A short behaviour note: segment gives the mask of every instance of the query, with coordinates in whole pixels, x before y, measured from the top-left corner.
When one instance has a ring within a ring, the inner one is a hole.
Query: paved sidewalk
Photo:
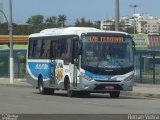
[[[156,98],[160,98],[160,84],[156,85],[152,84],[135,84],[133,88],[133,91],[131,92],[127,92],[121,93],[128,96],[134,96],[145,97]]]
[[[121,92],[121,95],[134,96],[145,97],[156,98],[160,98],[160,84],[156,85],[150,84],[139,84],[135,83],[134,87],[132,92]],[[0,86],[11,86],[16,87],[20,87],[24,88],[22,87],[32,88],[32,86],[31,85],[27,83],[25,79],[15,79],[13,84],[10,84],[9,79],[10,78],[0,78]]]
[[[8,86],[19,87],[23,87],[21,88],[26,87],[31,88],[32,86],[31,85],[27,83],[25,79],[14,79],[13,84],[10,84],[10,82],[9,78],[0,78],[0,86]]]

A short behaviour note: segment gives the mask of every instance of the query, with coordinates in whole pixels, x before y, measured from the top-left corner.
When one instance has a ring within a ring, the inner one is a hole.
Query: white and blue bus
[[[120,91],[130,91],[133,89],[134,69],[134,43],[130,35],[124,32],[106,31],[100,30],[95,28],[83,27],[70,27],[66,28],[55,28],[42,30],[40,33],[31,34],[29,37],[28,49],[27,54],[27,81],[34,86],[38,88],[41,94],[52,91],[53,94],[55,90],[66,90],[68,96],[87,95],[91,93],[109,93],[111,98],[118,98],[120,94]]]

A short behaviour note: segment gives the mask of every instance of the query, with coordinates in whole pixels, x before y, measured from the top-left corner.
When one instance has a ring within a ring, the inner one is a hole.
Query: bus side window
[[[35,58],[36,50],[37,45],[37,41],[35,39],[33,42],[33,49],[32,54],[32,58]]]
[[[69,63],[71,60],[71,52],[72,52],[71,48],[72,44],[72,39],[74,38],[70,37],[58,37],[60,38],[53,39],[51,43],[50,50],[50,59],[60,59],[64,60],[64,64],[69,64]]]
[[[33,50],[33,45],[34,41],[32,40],[29,41],[28,54],[28,58],[32,59],[30,58],[32,58]]]
[[[41,56],[40,54],[41,58],[43,58],[45,49],[45,44],[44,40],[42,40],[42,44],[41,51]]]
[[[38,59],[40,57],[41,49],[41,40],[35,40],[33,44],[33,51],[32,58]]]
[[[70,52],[69,53],[70,47],[69,43],[70,39],[70,38],[66,38],[62,39],[62,59],[64,60],[64,64],[69,64]]]
[[[50,54],[49,58],[51,59],[55,59],[56,57],[56,41],[52,40],[51,43],[50,50]]]
[[[40,58],[44,59],[48,59],[50,54],[50,44],[51,46],[50,42],[51,44],[50,40],[43,40],[42,43],[41,49],[41,53]]]
[[[61,41],[57,41],[56,44],[56,58],[59,59],[61,58]]]

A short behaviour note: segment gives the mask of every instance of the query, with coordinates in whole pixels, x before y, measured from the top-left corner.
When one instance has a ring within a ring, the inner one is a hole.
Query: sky
[[[67,24],[72,24],[76,21],[77,17],[79,19],[83,17],[89,20],[93,21],[100,20],[111,17],[114,17],[115,13],[115,0],[12,0],[13,21],[17,23],[25,23],[29,17],[40,14],[44,16],[45,17],[53,16],[57,16],[60,14],[65,14],[67,17]],[[136,13],[147,13],[156,17],[160,18],[160,0],[119,0],[120,2],[120,16],[130,16],[133,14],[134,10],[128,5],[139,5],[136,9]],[[9,13],[9,0],[0,0],[0,1],[3,5],[3,10],[5,13],[7,17]]]

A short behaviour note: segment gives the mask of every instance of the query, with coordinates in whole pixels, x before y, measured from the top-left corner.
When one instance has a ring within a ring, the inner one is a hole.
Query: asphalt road
[[[64,91],[55,91],[55,95],[40,95],[36,89],[29,88],[9,87],[5,87],[1,86],[0,89],[0,114],[8,113],[25,114],[122,114],[151,113],[156,114],[160,113],[160,100],[158,99],[134,97],[120,96],[120,98],[116,99],[114,99],[110,98],[108,94],[92,94],[90,97],[86,98],[70,98],[66,96],[66,92]]]

